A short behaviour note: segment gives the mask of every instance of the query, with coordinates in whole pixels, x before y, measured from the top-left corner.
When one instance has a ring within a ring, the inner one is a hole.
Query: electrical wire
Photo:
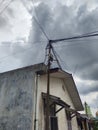
[[[38,25],[41,30],[49,42],[49,39],[46,33],[43,28],[40,24],[38,20],[37,20],[35,16],[33,16],[33,18]]]
[[[61,44],[54,44],[55,47],[67,46],[68,48],[69,46],[73,47],[73,45],[77,45],[80,46],[81,44],[81,46],[85,44],[86,45],[92,44],[91,41],[95,41],[98,40],[98,39],[88,39],[84,40],[82,39],[80,40],[74,40],[66,41],[62,41]],[[97,42],[93,42],[93,44],[97,44]],[[91,40],[90,41],[90,42],[87,41]],[[80,43],[81,42],[83,43]],[[65,45],[65,43],[66,43],[66,44]],[[69,43],[71,44],[68,44]]]
[[[52,51],[54,55],[56,61],[60,69],[62,69],[61,65],[58,59],[54,49],[52,45]]]
[[[6,57],[7,58],[11,56],[13,56],[24,52],[29,50],[33,48],[34,47],[30,47],[28,48],[27,48],[22,51],[20,51],[16,52],[12,55],[13,54],[5,56],[0,58],[0,62],[2,62],[3,59],[4,61]]]
[[[47,50],[45,48],[45,55],[44,62],[42,63],[46,64],[47,54]]]
[[[0,7],[4,2],[5,0],[2,0],[0,3]]]
[[[75,40],[66,41],[62,41],[62,44],[59,45],[58,44],[54,44],[54,46],[57,46],[58,45],[58,47],[61,46],[67,46],[78,45],[76,44],[80,45],[81,44],[82,46],[83,42],[85,44],[92,44],[91,41],[97,41],[98,39],[87,39],[83,40],[85,39],[78,40],[74,39]],[[4,47],[8,46],[6,47],[11,46],[20,46],[21,44],[21,43],[25,44],[26,47],[26,43],[28,47],[28,43],[33,44],[39,44],[39,42],[41,43],[44,42],[46,43],[48,41],[34,41],[36,42],[16,42],[12,43],[10,42],[6,42],[8,43],[7,45],[5,41],[5,43],[2,43],[1,41],[0,45],[1,47],[4,46]],[[82,44],[80,43],[75,43],[78,42],[82,42]],[[20,45],[15,45],[19,43],[20,43]],[[69,44],[64,44],[66,43],[71,43]],[[90,42],[87,41],[91,40],[90,41]],[[95,42],[92,43],[95,44]]]
[[[37,12],[34,6],[34,1],[32,0],[34,13],[35,13],[35,16],[33,16],[34,19],[40,28],[43,33],[49,42],[49,40],[48,35],[46,33],[40,23],[39,20],[38,15],[37,17]]]
[[[46,33],[41,25],[39,21],[39,18],[37,16],[36,9],[35,9],[33,0],[32,0],[33,8],[35,15],[34,17],[33,15],[33,18],[43,33],[44,35],[47,39],[49,41],[48,35]],[[24,2],[22,2],[24,6],[27,10],[30,15],[31,15],[31,13],[29,9],[27,7]]]
[[[14,0],[10,0],[9,2],[5,7],[0,13],[1,16],[2,14],[8,7]]]
[[[3,43],[1,41],[0,47],[4,46],[3,47],[15,46],[19,46],[22,44],[24,44],[25,47],[27,44],[27,47],[29,43],[33,45],[34,44],[38,44],[44,42],[46,43],[48,41],[34,41],[36,42],[13,42],[15,43],[11,42],[9,42],[5,43],[7,42]],[[19,45],[17,45],[19,43],[21,44]]]
[[[58,39],[50,40],[51,43],[57,43],[62,41],[66,41],[75,39],[79,39],[92,37],[98,36],[98,33],[93,34],[92,32],[92,34],[84,35],[84,34],[71,37],[64,38]]]
[[[62,63],[65,68],[68,67],[66,68],[70,69],[68,65],[65,63],[57,52],[57,51],[54,50],[54,51],[57,56],[58,59],[59,57],[59,59]]]
[[[98,33],[97,29],[96,31],[94,31],[83,34],[83,36],[86,35],[91,34]]]
[[[30,48],[25,49],[22,51],[20,51],[16,52],[12,55],[13,54],[5,56],[0,58],[0,61],[1,63],[2,61],[1,60],[5,60],[4,59],[17,54],[19,54],[29,50],[33,48],[34,47],[30,47]]]

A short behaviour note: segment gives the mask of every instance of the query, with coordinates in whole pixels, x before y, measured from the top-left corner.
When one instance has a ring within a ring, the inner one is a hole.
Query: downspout
[[[34,130],[36,130],[36,126],[37,118],[37,102],[38,90],[38,74],[36,72],[36,75],[35,78],[36,76],[35,81],[35,109],[34,122]]]

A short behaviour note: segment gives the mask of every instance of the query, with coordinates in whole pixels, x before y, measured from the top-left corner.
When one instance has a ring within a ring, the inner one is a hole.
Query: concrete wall
[[[68,93],[65,85],[63,81],[63,79],[55,78],[51,78],[50,83],[51,81],[50,86],[50,94],[55,96],[59,97],[68,104],[74,109],[74,106]],[[38,115],[37,113],[37,130],[44,130],[44,119],[43,106],[42,101],[41,92],[45,92],[46,93],[47,84],[47,80],[45,76],[41,76],[39,77],[38,88],[38,96],[37,107],[38,105],[37,109],[38,107],[37,111]],[[57,114],[58,118],[59,126],[59,130],[65,130],[69,129],[67,127],[67,121],[65,111],[64,109],[62,110]],[[73,130],[78,130],[76,118],[74,117],[72,120],[72,126]]]
[[[0,130],[32,130],[33,115],[34,99],[34,79],[35,79],[33,71],[32,71],[29,69],[25,69],[23,70],[19,70],[6,73],[2,74],[0,74]]]

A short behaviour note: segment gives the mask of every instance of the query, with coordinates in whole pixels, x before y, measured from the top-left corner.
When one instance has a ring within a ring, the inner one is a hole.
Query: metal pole
[[[51,44],[49,41],[48,48],[48,59],[47,72],[47,91],[46,104],[46,125],[45,129],[48,130],[50,129],[49,120],[49,102],[50,88],[50,73],[51,59]]]
[[[34,130],[36,130],[36,126],[37,118],[36,120],[37,112],[37,99],[38,87],[38,74],[36,74],[36,81],[35,82],[36,86],[35,90],[36,88],[35,97],[35,111],[34,124]]]

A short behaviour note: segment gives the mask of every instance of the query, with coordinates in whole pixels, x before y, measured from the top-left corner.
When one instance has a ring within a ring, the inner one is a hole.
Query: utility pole
[[[57,43],[61,41],[67,41],[76,39],[80,39],[85,38],[94,37],[98,36],[98,33],[87,33],[89,34],[75,36],[73,37],[63,38],[59,39],[51,40],[48,41],[48,44],[46,49],[48,50],[48,56],[47,71],[47,88],[46,103],[46,119],[45,130],[50,130],[49,116],[50,112],[50,103],[49,105],[50,101],[49,97],[50,95],[50,74],[51,62],[53,61],[53,57],[52,56],[51,51],[53,51],[54,55],[59,66],[61,68],[56,56],[53,50],[52,44],[55,43]]]
[[[47,71],[47,90],[46,103],[46,123],[45,128],[46,130],[50,130],[50,126],[49,123],[50,125],[49,121],[49,117],[50,109],[49,104],[50,106],[49,102],[50,88],[50,70],[52,58],[51,52],[52,46],[50,40],[47,46],[48,52],[48,58]]]

